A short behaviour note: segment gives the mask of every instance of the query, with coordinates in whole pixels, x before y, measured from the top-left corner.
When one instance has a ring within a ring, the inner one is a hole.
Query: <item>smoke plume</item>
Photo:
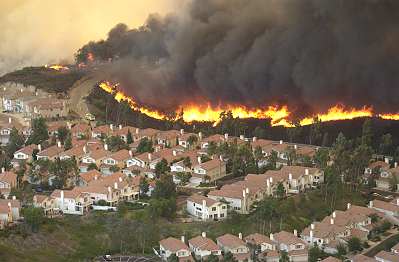
[[[114,75],[124,82],[125,91],[140,101],[157,107],[169,108],[195,100],[195,102],[242,104],[252,107],[274,104],[286,104],[299,110],[323,110],[329,106],[341,103],[355,107],[370,105],[377,111],[397,111],[399,100],[399,1],[393,0],[252,0],[194,0],[174,15],[161,16],[150,16],[144,26],[130,31],[125,25],[119,25],[110,32],[107,41],[87,44],[80,51],[81,55],[92,50],[98,58],[114,58]]]
[[[148,14],[155,12],[163,13],[168,12],[175,8],[182,0],[147,0],[143,1],[121,0],[116,1],[102,0],[73,0],[63,1],[41,0],[0,0],[0,76],[4,73],[12,71],[23,66],[40,65],[48,63],[58,63],[63,60],[73,62],[73,54],[82,45],[90,40],[103,38],[109,29],[121,21],[135,27],[142,24]]]

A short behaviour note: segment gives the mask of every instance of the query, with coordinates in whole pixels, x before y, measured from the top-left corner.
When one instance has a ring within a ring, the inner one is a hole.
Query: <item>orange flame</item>
[[[188,123],[195,121],[205,121],[214,122],[215,126],[220,120],[220,116],[222,112],[230,111],[235,118],[270,118],[272,126],[279,126],[292,127],[294,126],[289,120],[291,113],[288,108],[288,106],[271,106],[255,109],[251,109],[241,106],[226,105],[226,106],[213,107],[209,104],[203,105],[189,104],[180,108],[174,113],[178,114],[183,111],[182,119]],[[360,109],[351,108],[347,109],[342,105],[335,105],[326,112],[317,114],[312,117],[307,117],[300,120],[299,122],[302,126],[312,124],[315,116],[322,122],[340,120],[347,120],[362,117],[372,117],[374,116],[372,107],[364,107]],[[119,102],[123,101],[127,101],[131,108],[153,118],[163,120],[163,119],[176,120],[176,118],[172,119],[165,114],[159,111],[138,105],[134,98],[126,95],[121,91],[117,89],[119,84],[112,84],[109,82],[101,82],[98,86],[108,93],[113,94],[115,99]],[[376,115],[382,119],[399,120],[399,114],[380,114]]]
[[[60,65],[52,65],[50,66],[46,64],[45,67],[46,68],[52,69],[58,71],[68,70],[70,69],[66,66]]]

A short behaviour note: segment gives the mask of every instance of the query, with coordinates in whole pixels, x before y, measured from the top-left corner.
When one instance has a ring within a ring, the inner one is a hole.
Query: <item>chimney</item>
[[[253,137],[252,140],[254,142],[258,141],[257,140],[257,137]]]
[[[10,116],[8,119],[8,123],[11,124],[12,122],[12,118]]]
[[[245,190],[246,194],[249,194],[249,188],[246,188]]]
[[[290,172],[288,177],[289,181],[293,180],[292,179],[292,174]]]
[[[373,201],[370,201],[369,204],[369,208],[373,208]],[[398,203],[398,200],[397,201]]]
[[[310,242],[313,243],[313,230],[310,230],[310,235],[309,233],[310,237]]]
[[[229,133],[225,133],[224,136],[225,140],[228,140],[229,135],[227,134]]]
[[[173,150],[172,152],[173,156],[176,156],[177,154],[176,150]]]
[[[108,187],[108,192],[111,193],[112,191],[111,187],[109,185]]]
[[[127,151],[129,152],[129,156],[132,157],[133,155],[133,154],[132,150]]]
[[[97,180],[98,179],[97,174],[95,177],[94,175],[94,180]]]
[[[184,244],[185,242],[185,237],[183,236],[181,236],[181,240]]]
[[[309,169],[307,167],[305,170],[305,175],[309,175]]]
[[[118,189],[118,183],[116,182],[114,182],[114,189]]]
[[[112,131],[114,127],[113,124],[110,124],[109,126]]]
[[[267,187],[270,187],[270,182],[271,181],[267,180]]]
[[[120,123],[119,128],[120,131],[122,129],[122,125]]]
[[[386,156],[384,159],[385,163],[389,164],[389,160]]]
[[[396,161],[394,164],[395,169],[396,167],[397,169],[398,164]]]
[[[206,200],[202,200],[202,206],[204,210],[206,206]]]
[[[240,140],[244,140],[245,139],[244,135],[240,135],[239,139],[240,137]]]
[[[315,225],[312,223],[310,226],[312,231],[313,230],[315,229]]]
[[[242,195],[245,200],[246,197],[246,192],[244,188],[242,191]]]
[[[184,129],[180,129],[180,134],[183,135],[184,133]]]
[[[61,210],[63,210],[64,206],[64,192],[62,189],[60,192],[61,205],[60,206]]]
[[[347,203],[347,209],[348,211],[351,207],[351,203]]]
[[[242,239],[242,234],[241,231],[238,235],[239,239]]]
[[[40,152],[42,151],[42,147],[40,143],[38,146],[39,153]]]
[[[139,128],[136,128],[135,133],[138,134],[139,134]]]
[[[202,132],[199,132],[198,134],[199,140],[202,140]]]
[[[57,142],[57,147],[60,148],[62,147],[60,146],[62,146],[60,141]]]
[[[281,140],[280,139],[279,144],[283,144],[283,140]]]
[[[122,177],[120,177],[118,178],[119,182],[122,182],[123,178],[122,180]]]
[[[335,210],[332,214],[332,217],[335,218],[336,218],[336,214]]]
[[[104,148],[107,152],[108,150],[108,144],[104,144]]]
[[[295,143],[294,148],[296,151],[297,149],[297,145]]]
[[[12,200],[16,200],[16,196],[14,196],[16,195],[12,196]]]
[[[274,237],[273,233],[269,233],[271,234],[269,236],[270,240],[274,241]]]
[[[150,153],[148,153],[148,160],[151,161],[152,161],[152,154]]]
[[[397,198],[396,201],[396,205],[399,206],[399,198]]]
[[[270,177],[270,183],[273,183],[273,179],[274,178]]]
[[[83,151],[85,155],[87,152],[87,147],[86,146],[87,145],[83,146]]]
[[[330,220],[330,224],[333,225],[334,225],[334,219],[332,217]]]
[[[202,162],[201,158],[202,157],[198,156],[197,160],[200,165]]]
[[[203,238],[206,238],[206,232],[202,232],[202,234],[201,234]]]
[[[223,161],[223,156],[221,154],[219,157],[220,162],[221,161]]]
[[[296,236],[298,236],[298,233],[296,229],[295,228],[293,232],[294,236],[298,237]]]
[[[2,167],[1,169],[1,173],[4,173],[5,171],[5,167]]]

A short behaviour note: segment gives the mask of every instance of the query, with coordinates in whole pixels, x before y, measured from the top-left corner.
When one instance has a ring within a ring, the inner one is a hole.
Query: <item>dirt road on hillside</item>
[[[90,93],[97,83],[102,80],[101,76],[98,74],[94,74],[87,76],[77,81],[72,87],[70,92],[69,93],[69,98],[70,106],[71,110],[78,114],[81,118],[85,118],[85,114],[89,112],[88,107],[86,102],[86,98]]]

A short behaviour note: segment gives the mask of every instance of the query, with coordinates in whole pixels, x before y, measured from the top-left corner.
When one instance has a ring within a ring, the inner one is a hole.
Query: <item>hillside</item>
[[[35,86],[44,90],[48,92],[59,93],[61,92],[66,93],[72,86],[76,81],[82,78],[85,74],[83,71],[72,69],[71,70],[59,71],[43,67],[27,67],[20,70],[15,71],[4,75],[0,77],[0,83],[10,82],[14,82],[19,83],[25,85],[30,85]]]

